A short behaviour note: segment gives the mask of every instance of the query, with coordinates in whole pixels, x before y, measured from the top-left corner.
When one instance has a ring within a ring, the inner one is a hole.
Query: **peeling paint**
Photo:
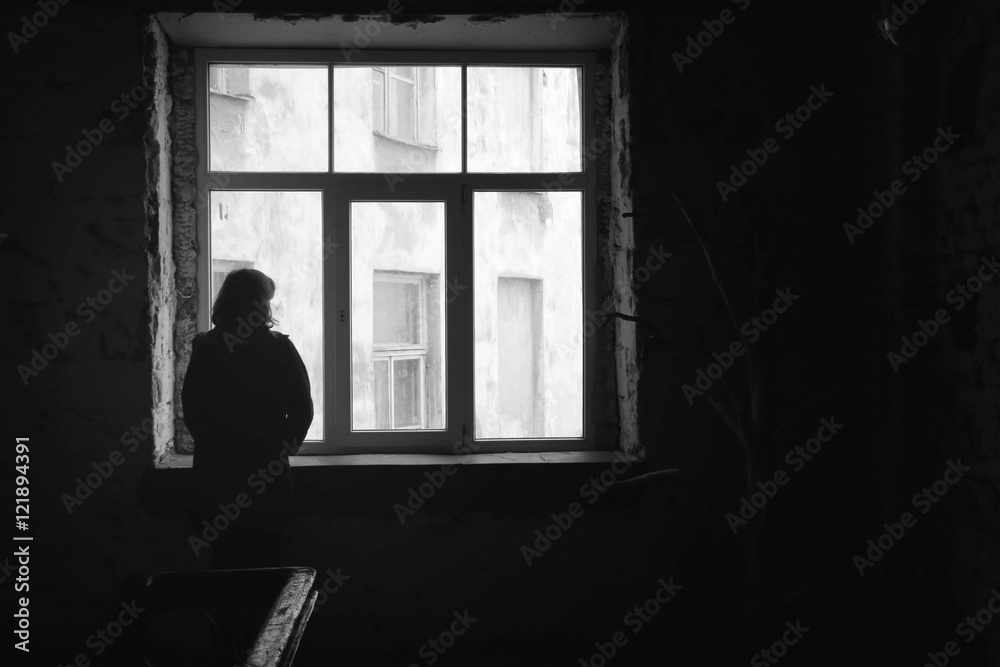
[[[504,23],[508,20],[520,19],[524,15],[516,14],[487,14],[485,15],[480,15],[470,16],[466,22],[470,24],[500,24]]]
[[[300,21],[321,21],[336,18],[336,15],[315,13],[254,13],[253,20],[258,22],[275,21],[280,21],[294,24]]]

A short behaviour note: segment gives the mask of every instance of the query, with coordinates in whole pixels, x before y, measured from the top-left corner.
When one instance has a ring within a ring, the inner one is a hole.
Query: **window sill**
[[[255,99],[252,95],[246,94],[236,94],[223,92],[214,90],[209,90],[211,95],[243,102],[248,102],[255,101]]]
[[[396,143],[411,147],[413,147],[436,152],[440,152],[443,150],[436,146],[416,142],[397,138],[376,130],[372,130],[372,134],[377,137]]]
[[[515,452],[460,455],[440,454],[368,454],[296,456],[290,457],[292,467],[347,466],[400,466],[404,465],[423,466],[454,464],[538,464],[565,463],[604,463],[616,460],[615,451],[603,450],[601,451],[579,451],[519,453]],[[157,467],[163,469],[192,467],[193,455],[170,455],[159,462]],[[641,460],[631,455],[623,454],[627,459],[634,462]]]

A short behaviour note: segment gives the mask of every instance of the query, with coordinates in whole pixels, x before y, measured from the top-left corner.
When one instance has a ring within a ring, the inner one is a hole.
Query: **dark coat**
[[[239,504],[238,494],[246,493],[250,506],[240,508],[240,517],[234,524],[244,527],[271,530],[281,527],[291,508],[293,489],[288,456],[296,451],[303,441],[313,418],[313,408],[307,371],[296,348],[286,335],[259,328],[248,339],[216,328],[196,335],[182,391],[184,420],[195,442],[194,465],[195,506],[203,516],[209,519],[222,512],[218,504]]]

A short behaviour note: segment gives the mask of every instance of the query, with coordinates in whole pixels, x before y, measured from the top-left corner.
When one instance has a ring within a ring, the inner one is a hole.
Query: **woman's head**
[[[272,327],[276,322],[271,313],[270,303],[276,288],[274,281],[262,272],[254,269],[242,268],[230,272],[226,277],[216,299],[212,310],[211,319],[212,324],[227,329],[232,329],[238,326],[240,319],[255,327],[262,324],[268,328]]]

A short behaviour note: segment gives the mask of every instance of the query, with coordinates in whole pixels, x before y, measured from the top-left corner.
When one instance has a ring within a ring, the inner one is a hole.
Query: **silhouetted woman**
[[[274,566],[280,551],[279,533],[291,510],[293,489],[288,455],[299,450],[314,416],[307,371],[296,348],[286,335],[270,331],[274,323],[269,303],[275,292],[275,281],[255,269],[236,269],[226,277],[211,312],[212,331],[196,334],[182,392],[184,420],[195,441],[193,471],[196,503],[201,517],[216,527],[228,524],[211,543],[213,568]],[[200,521],[195,533],[201,539],[211,534]],[[237,508],[240,516],[231,519]]]

